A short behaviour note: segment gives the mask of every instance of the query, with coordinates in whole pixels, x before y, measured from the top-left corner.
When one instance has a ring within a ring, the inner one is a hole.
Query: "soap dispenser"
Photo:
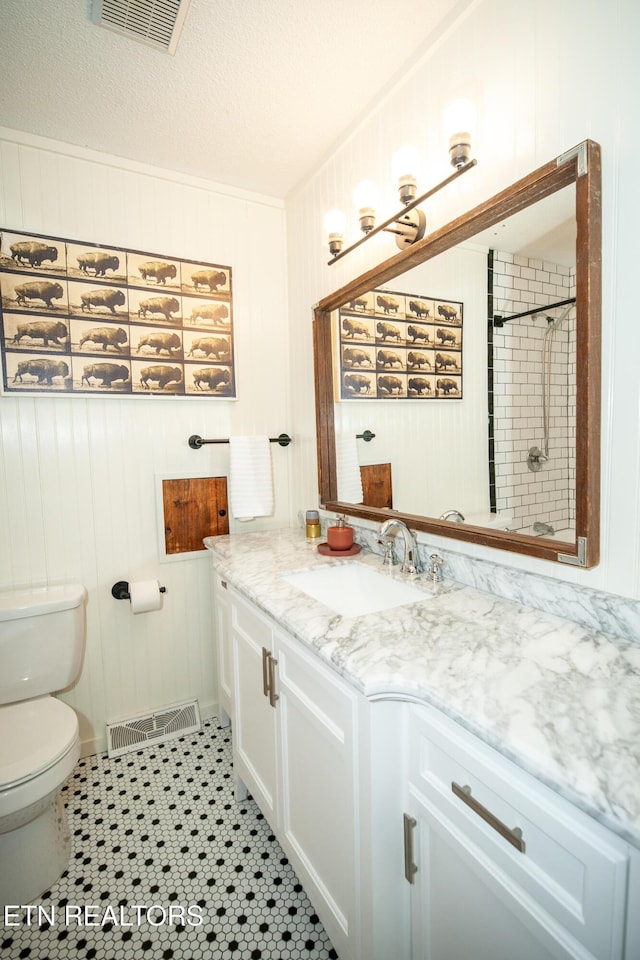
[[[353,528],[347,524],[343,515],[338,516],[335,526],[328,527],[327,532],[327,541],[331,550],[340,551],[350,550],[353,545]]]

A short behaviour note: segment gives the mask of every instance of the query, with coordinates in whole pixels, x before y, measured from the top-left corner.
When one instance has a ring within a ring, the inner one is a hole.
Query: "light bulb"
[[[364,180],[357,184],[353,192],[353,197],[354,203],[358,209],[367,208],[375,208],[377,201],[377,189],[375,184],[369,180]]]
[[[471,140],[474,133],[477,115],[475,107],[469,99],[460,98],[455,100],[445,109],[443,119],[445,132],[449,139],[449,150],[452,165],[458,168],[462,167],[469,161],[471,154]]]
[[[325,214],[324,221],[324,227],[327,234],[343,234],[346,226],[346,215],[339,209],[334,208],[330,210]]]
[[[363,232],[368,233],[372,230],[375,224],[375,210],[377,203],[377,189],[375,185],[372,181],[366,180],[359,183],[355,188],[353,194],[353,200],[359,212],[360,227]]]
[[[396,151],[392,158],[392,175],[396,180],[403,176],[411,175],[415,176],[420,164],[420,154],[416,147],[411,144],[405,144]]]
[[[392,159],[392,175],[398,184],[400,201],[405,204],[412,202],[416,195],[416,174],[420,164],[420,156],[418,150],[412,145],[406,144],[396,151]]]
[[[324,228],[328,236],[330,253],[334,256],[338,254],[342,249],[344,233],[346,225],[346,216],[340,209],[331,209],[324,215]]]

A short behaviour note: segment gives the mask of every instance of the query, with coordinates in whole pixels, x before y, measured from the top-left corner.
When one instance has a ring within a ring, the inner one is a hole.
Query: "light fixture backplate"
[[[417,208],[414,208],[395,220],[397,230],[394,230],[397,247],[402,250],[418,241],[424,236],[426,228],[426,217],[423,211]]]

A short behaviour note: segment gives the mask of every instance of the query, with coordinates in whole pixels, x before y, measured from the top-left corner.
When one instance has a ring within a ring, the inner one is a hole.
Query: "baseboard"
[[[83,758],[100,754],[105,753],[107,749],[106,732],[104,734],[88,739],[82,740],[80,756]]]

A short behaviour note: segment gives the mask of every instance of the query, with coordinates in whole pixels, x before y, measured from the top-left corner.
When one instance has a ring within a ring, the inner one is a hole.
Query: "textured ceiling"
[[[175,57],[91,23],[91,0],[0,0],[0,125],[282,198],[318,166],[332,147],[365,112],[407,64],[417,57],[474,0],[305,0],[192,0]]]

